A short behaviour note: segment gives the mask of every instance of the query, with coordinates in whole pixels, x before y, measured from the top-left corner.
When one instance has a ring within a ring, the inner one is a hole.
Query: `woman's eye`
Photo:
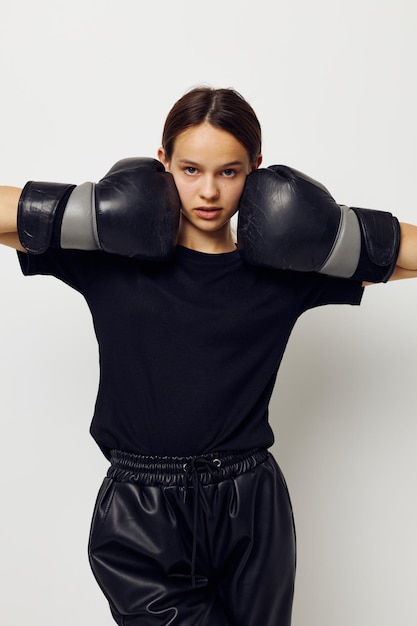
[[[184,170],[187,174],[191,175],[195,175],[197,173],[197,169],[196,168],[191,166],[186,166]]]
[[[235,170],[231,169],[227,169],[223,170],[223,176],[228,177],[233,177],[235,174]]]

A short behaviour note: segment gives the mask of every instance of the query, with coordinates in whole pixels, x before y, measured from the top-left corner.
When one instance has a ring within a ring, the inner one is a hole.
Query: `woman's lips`
[[[209,206],[207,207],[199,207],[195,209],[196,214],[201,218],[207,220],[213,219],[217,217],[221,211],[221,208],[217,207]]]

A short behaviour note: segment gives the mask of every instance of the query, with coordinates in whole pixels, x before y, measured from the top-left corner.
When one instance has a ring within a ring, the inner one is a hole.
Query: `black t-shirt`
[[[167,263],[149,263],[99,252],[52,250],[38,256],[19,254],[22,270],[26,275],[43,274],[56,276],[82,294],[90,309],[99,346],[101,379],[90,432],[107,457],[111,448],[147,455],[187,456],[214,451],[235,451],[273,445],[273,434],[268,421],[268,405],[285,347],[296,319],[307,309],[326,304],[359,304],[363,291],[360,283],[320,275],[261,269],[245,265],[237,251],[223,254],[206,254],[178,247],[174,258]]]

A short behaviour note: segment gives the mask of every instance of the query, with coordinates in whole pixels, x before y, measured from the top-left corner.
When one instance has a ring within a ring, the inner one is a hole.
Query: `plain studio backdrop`
[[[79,183],[100,178],[119,158],[156,155],[165,116],[174,101],[190,88],[203,83],[218,87],[235,87],[255,107],[264,129],[264,164],[286,163],[325,183],[339,203],[391,211],[402,220],[417,224],[416,173],[416,110],[417,9],[414,0],[257,0],[177,1],[3,0],[0,9],[1,114],[0,183],[21,186],[29,179]],[[361,307],[325,307],[302,316],[291,337],[270,408],[276,439],[274,452],[287,478],[294,506],[298,538],[298,567],[293,626],[407,626],[417,623],[417,501],[417,430],[416,407],[417,367],[417,280],[367,288]],[[0,622],[3,626],[113,625],[107,605],[89,570],[87,544],[92,507],[107,464],[88,432],[98,381],[98,355],[89,312],[81,297],[53,278],[22,278],[13,250],[0,250],[1,410]]]

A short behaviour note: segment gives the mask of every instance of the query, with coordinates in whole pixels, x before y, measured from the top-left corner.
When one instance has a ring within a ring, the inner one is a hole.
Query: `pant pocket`
[[[98,493],[93,513],[90,531],[89,544],[89,554],[90,556],[95,543],[99,538],[106,519],[111,506],[115,490],[115,483],[111,478],[105,477]]]

